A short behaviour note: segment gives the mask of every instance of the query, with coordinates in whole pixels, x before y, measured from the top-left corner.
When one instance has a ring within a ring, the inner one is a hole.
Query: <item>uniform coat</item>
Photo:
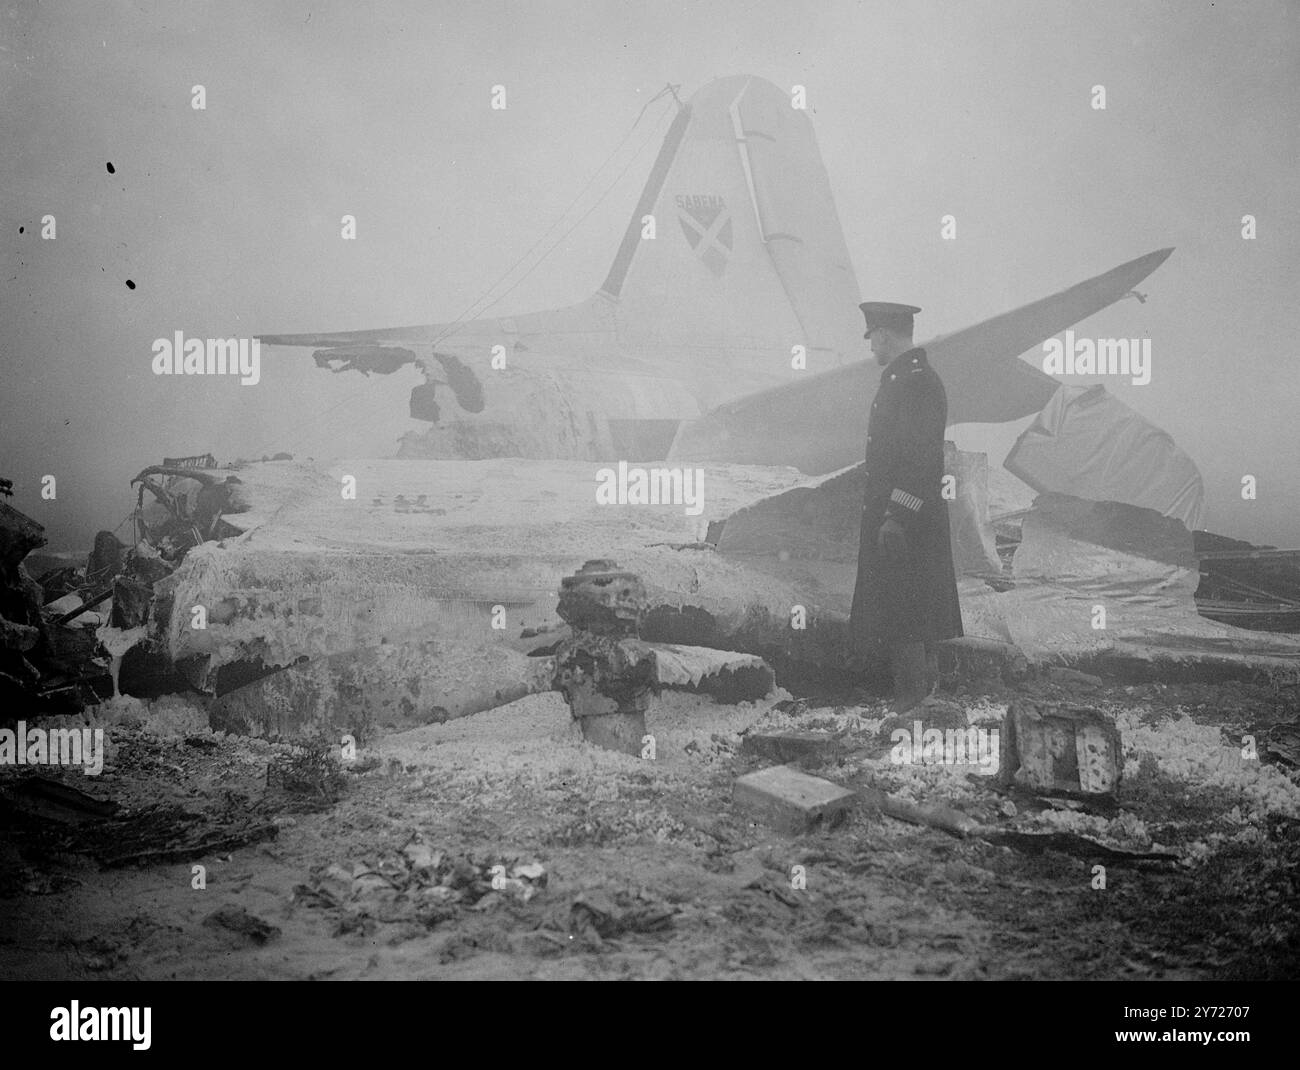
[[[901,643],[947,639],[963,635],[952,554],[946,501],[941,497],[947,406],[945,390],[922,348],[913,348],[895,358],[882,372],[880,386],[870,410],[865,465],[866,484],[861,521],[857,576],[850,621],[853,648],[861,657],[881,653],[881,648]],[[893,561],[878,544],[879,529],[888,517],[896,518],[905,529],[907,548],[902,558]]]

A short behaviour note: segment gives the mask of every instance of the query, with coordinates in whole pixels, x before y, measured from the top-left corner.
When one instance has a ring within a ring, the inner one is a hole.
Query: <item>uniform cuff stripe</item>
[[[914,512],[919,512],[923,504],[923,500],[913,495],[900,489],[895,488],[891,494],[890,500]]]

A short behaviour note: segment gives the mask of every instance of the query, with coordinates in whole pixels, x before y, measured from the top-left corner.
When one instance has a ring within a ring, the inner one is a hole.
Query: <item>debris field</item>
[[[645,713],[653,758],[590,744],[559,693],[537,694],[474,716],[357,741],[354,755],[324,741],[280,742],[212,731],[204,710],[180,698],[114,699],[62,720],[104,730],[104,770],[95,778],[73,768],[8,766],[0,770],[3,869],[0,975],[9,978],[1087,978],[1282,978],[1297,972],[1300,793],[1296,770],[1297,683],[1124,684],[1066,671],[930,700],[914,719],[988,729],[1005,725],[1012,706],[1085,703],[1111,720],[1122,739],[1122,771],[1114,793],[1036,793],[976,765],[899,762],[893,737],[901,721],[868,695],[792,697],[778,688],[762,700],[724,705],[703,694],[663,691]],[[736,782],[765,770],[830,783],[845,805],[790,825],[748,800]]]

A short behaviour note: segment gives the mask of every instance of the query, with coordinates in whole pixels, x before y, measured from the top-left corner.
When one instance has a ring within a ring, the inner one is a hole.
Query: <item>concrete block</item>
[[[739,778],[735,783],[733,796],[736,804],[756,819],[780,831],[797,835],[818,827],[833,828],[842,822],[856,799],[856,793],[826,780],[811,776],[787,765],[767,768]]]

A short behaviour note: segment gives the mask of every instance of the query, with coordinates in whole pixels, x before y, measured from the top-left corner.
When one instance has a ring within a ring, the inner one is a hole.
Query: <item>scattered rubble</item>
[[[229,851],[276,836],[278,829],[274,822],[256,812],[238,804],[215,813],[204,813],[178,806],[165,804],[135,808],[120,807],[111,800],[95,800],[91,807],[62,795],[54,797],[46,785],[30,786],[20,783],[11,795],[7,809],[7,834],[18,844],[40,845],[40,850],[91,855],[105,868],[158,865],[190,861]]]
[[[941,805],[922,806],[895,797],[885,792],[873,792],[869,799],[883,814],[905,822],[937,828],[963,838],[979,832],[980,824],[955,808]]]
[[[379,924],[403,926],[409,932],[432,928],[456,916],[461,909],[489,910],[508,902],[526,904],[547,887],[547,869],[539,863],[505,859],[476,860],[467,856],[435,849],[414,833],[398,851],[379,854],[348,866],[336,862],[314,868],[310,881],[294,888],[293,902],[325,911],[332,917],[336,937],[354,932],[373,933]]]
[[[1121,732],[1125,772],[1111,809],[1099,797],[1042,795],[945,765],[892,763],[882,704],[825,706],[780,695],[734,706],[668,689],[647,709],[647,729],[659,745],[653,761],[589,745],[558,693],[531,695],[509,707],[381,738],[345,767],[349,790],[330,808],[287,813],[301,796],[266,785],[267,767],[306,753],[303,747],[210,731],[197,704],[120,698],[86,713],[108,735],[103,778],[68,781],[98,804],[118,803],[110,816],[53,803],[72,818],[54,822],[26,808],[48,800],[16,790],[33,774],[0,770],[0,820],[14,849],[0,891],[81,910],[106,879],[123,891],[95,899],[98,918],[122,911],[122,932],[147,894],[152,925],[135,943],[76,944],[79,967],[112,976],[169,972],[196,929],[188,892],[146,891],[177,880],[176,861],[203,862],[217,900],[203,912],[235,911],[205,927],[231,947],[256,951],[257,921],[281,931],[272,939],[292,973],[359,975],[375,955],[384,974],[454,975],[515,969],[524,975],[598,976],[661,956],[665,975],[783,976],[797,962],[818,975],[908,975],[1006,976],[1025,962],[980,935],[983,912],[1033,921],[1036,963],[1061,939],[1059,971],[1097,972],[1112,962],[1074,955],[1099,933],[1083,906],[1092,865],[1123,866],[1110,911],[1142,908],[1143,898],[1173,912],[1229,858],[1240,882],[1247,851],[1264,861],[1249,878],[1275,887],[1300,842],[1300,787],[1288,767],[1240,758],[1242,736],[1267,737],[1263,697],[1248,703],[1226,688],[1104,686],[1087,700]],[[781,832],[735,798],[735,781],[772,759],[746,752],[745,739],[784,732],[836,741],[820,782],[857,800],[846,812]],[[1286,948],[1261,945],[1266,925],[1250,943],[1240,926],[1209,962],[1282,970]],[[974,726],[1000,727],[1020,695],[945,696]],[[252,955],[221,957],[222,975],[247,976],[267,965]],[[1127,956],[1155,930],[1154,919],[1122,937]],[[242,846],[219,833],[245,834],[265,821],[266,835]],[[78,853],[108,867],[91,883]],[[1187,947],[1187,921],[1162,950]]]
[[[1267,731],[1261,750],[1261,760],[1276,762],[1293,769],[1300,768],[1300,723],[1290,722],[1271,726]]]
[[[267,765],[267,788],[278,788],[290,794],[305,797],[306,806],[327,808],[335,803],[346,788],[347,780],[339,753],[339,746],[332,740],[297,741],[288,754],[278,755]],[[289,809],[302,810],[302,805],[295,803]]]
[[[651,933],[663,931],[671,927],[676,910],[655,899],[643,890],[633,893],[622,891],[611,894],[603,890],[591,890],[578,893],[571,902],[567,927],[570,932],[596,944],[630,933]]]
[[[1146,851],[1116,848],[1073,833],[1063,832],[1024,832],[1012,830],[982,830],[979,834],[990,843],[997,845],[1007,845],[1030,854],[1040,854],[1046,850],[1053,850],[1091,861],[1125,862],[1150,861],[1177,862],[1181,858],[1176,852],[1161,850]]]
[[[260,946],[280,935],[280,929],[238,907],[224,907],[209,914],[203,921],[203,926],[222,930],[235,935],[241,940]]]
[[[113,800],[103,800],[55,780],[39,775],[29,775],[19,782],[14,792],[14,802],[26,812],[57,821],[77,823],[94,819],[102,819],[114,816],[121,807]]]

